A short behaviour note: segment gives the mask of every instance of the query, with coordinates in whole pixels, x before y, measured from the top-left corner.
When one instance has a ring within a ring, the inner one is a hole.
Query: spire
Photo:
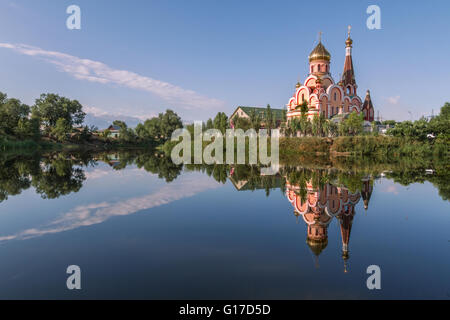
[[[364,205],[365,210],[368,210],[369,204],[373,189],[373,187],[370,182],[369,180],[363,182],[363,188],[361,192],[361,195],[363,199]]]
[[[348,37],[346,41],[346,55],[343,74],[342,77],[342,81],[345,88],[348,85],[354,85],[356,84],[353,65],[352,56],[352,47],[353,41],[350,36],[351,30],[351,26],[349,26],[348,29]]]
[[[353,216],[352,212],[343,212],[342,214],[341,212],[340,225],[342,241],[342,255],[344,260],[348,260],[349,256],[349,248],[348,248],[350,240],[350,236],[352,224]]]
[[[349,26],[348,27],[348,36],[346,42],[346,47],[349,48],[349,47],[351,48],[353,43],[353,39],[352,41],[350,34],[351,34],[351,28],[353,27]],[[351,55],[351,51],[350,49],[350,53]]]

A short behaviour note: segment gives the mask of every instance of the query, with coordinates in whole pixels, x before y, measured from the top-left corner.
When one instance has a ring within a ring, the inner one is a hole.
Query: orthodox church
[[[364,101],[359,97],[357,92],[358,86],[355,79],[355,73],[353,65],[352,54],[353,41],[350,36],[350,31],[351,27],[349,27],[348,36],[346,43],[346,54],[343,73],[341,78],[337,84],[331,76],[330,67],[331,55],[322,43],[320,38],[318,44],[314,49],[309,56],[309,74],[303,84],[297,82],[295,93],[287,105],[287,119],[289,120],[301,116],[300,106],[306,101],[309,109],[307,115],[309,120],[313,119],[315,115],[322,115],[328,119],[335,118],[337,119],[342,118],[354,111],[358,113],[363,113],[365,122],[374,122],[374,110],[369,90],[368,90]]]
[[[347,263],[350,257],[349,253],[350,235],[355,214],[356,214],[355,207],[359,202],[362,197],[364,201],[364,209],[368,209],[370,197],[374,188],[367,176],[362,182],[363,183],[361,192],[352,193],[346,188],[342,186],[335,186],[328,183],[320,187],[314,187],[311,181],[306,182],[306,193],[304,198],[300,195],[302,194],[300,186],[290,183],[287,179],[286,184],[286,195],[288,199],[294,207],[294,214],[297,218],[301,217],[307,226],[307,238],[306,242],[318,260],[319,256],[328,245],[328,228],[333,219],[336,218],[339,224],[342,244],[342,258],[344,262],[344,272],[347,272]]]

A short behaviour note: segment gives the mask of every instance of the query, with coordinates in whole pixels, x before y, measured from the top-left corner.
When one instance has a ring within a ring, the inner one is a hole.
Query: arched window
[[[302,94],[302,101],[303,103],[305,99],[304,98],[304,94]]]
[[[334,95],[334,99],[336,102],[337,98],[337,93],[335,91]]]
[[[333,109],[331,111],[331,115],[334,115],[334,107],[330,108]]]
[[[322,71],[321,70],[320,65],[318,65],[318,72]]]

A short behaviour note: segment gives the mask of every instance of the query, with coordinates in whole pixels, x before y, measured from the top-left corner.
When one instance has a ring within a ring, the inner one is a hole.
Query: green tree
[[[265,127],[268,131],[270,133],[273,128],[274,130],[275,125],[275,121],[273,112],[271,108],[270,104],[268,104],[266,109],[265,116]]]
[[[160,114],[159,116],[160,120],[160,126],[161,136],[164,141],[166,141],[170,139],[172,135],[172,134],[175,130],[183,128],[183,124],[180,117],[173,111],[169,109],[164,114]]]
[[[310,124],[309,120],[307,118],[307,114],[309,110],[308,104],[305,100],[302,104],[297,106],[296,109],[296,110],[300,110],[301,114],[300,119],[298,124],[299,126],[299,131],[301,131],[302,132],[304,136],[306,136],[309,130]]]
[[[66,125],[70,127],[81,125],[83,122],[86,114],[82,111],[82,105],[77,100],[73,100],[54,94],[42,94],[39,99],[36,100],[35,104],[32,108],[33,116],[40,119],[42,125],[44,125],[46,132],[50,132],[52,128],[56,126],[57,121],[60,119],[65,119]]]
[[[51,134],[57,141],[62,142],[66,141],[68,137],[68,136],[71,132],[71,127],[65,118],[61,118],[57,120],[56,124],[51,130]]]
[[[136,134],[132,128],[122,127],[119,131],[119,139],[118,137],[119,142],[124,143],[135,143],[137,140]]]
[[[20,122],[22,127],[19,131],[23,130],[25,122],[28,118],[30,112],[30,108],[26,105],[21,103],[19,99],[8,99],[6,94],[0,93],[0,134],[15,135],[17,131]]]
[[[236,129],[241,129],[245,131],[246,131],[252,128],[252,124],[250,120],[246,118],[236,116],[233,120],[234,120],[234,124]]]
[[[328,119],[324,119],[322,130],[325,137],[328,137],[330,134],[330,121]]]
[[[312,131],[313,135],[318,136],[320,135],[321,130],[320,119],[318,115],[316,114],[315,114],[312,121]]]
[[[210,118],[209,118],[206,123],[206,127],[205,128],[206,130],[211,129],[215,128],[214,127],[213,120]]]
[[[221,112],[219,112],[214,119],[213,124],[214,122],[214,128],[220,130],[224,135],[229,126],[228,118],[225,113]]]
[[[19,120],[17,127],[15,130],[15,134],[18,138],[25,139],[39,140],[40,138],[40,124],[39,119],[35,118],[27,119],[29,118],[23,118]]]
[[[364,116],[362,113],[358,114],[358,113],[354,111],[349,115],[347,119],[343,120],[341,123],[341,134],[346,135],[346,134],[355,135],[361,134],[363,132]]]
[[[126,129],[128,127],[126,123],[123,121],[119,120],[115,120],[114,122],[113,120],[113,125],[116,126],[120,127],[121,129],[124,128]]]
[[[158,118],[153,118],[145,121],[144,126],[149,136],[157,140],[161,139],[162,135],[161,127],[161,123],[160,118],[156,117]]]
[[[250,118],[251,128],[255,129],[258,132],[261,127],[261,118],[258,112],[257,113],[255,109],[252,109],[250,113]]]
[[[145,127],[142,123],[140,123],[136,126],[135,131],[135,132],[138,138],[142,140],[148,140],[149,138],[148,132],[147,131]]]
[[[339,128],[338,126],[334,121],[328,120],[327,122],[328,124],[328,128],[329,134],[331,137],[335,137],[337,136],[339,132]]]

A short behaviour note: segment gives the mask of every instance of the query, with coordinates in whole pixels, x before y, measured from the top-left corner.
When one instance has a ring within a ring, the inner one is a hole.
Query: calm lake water
[[[323,167],[307,169],[301,163],[282,167],[279,175],[272,177],[259,176],[258,168],[242,166],[233,167],[217,166],[178,167],[160,155],[128,154],[76,155],[57,154],[43,157],[37,155],[4,158],[0,170],[0,299],[81,299],[117,298],[126,299],[383,299],[450,299],[450,212],[448,172],[428,171],[415,167],[414,171],[380,170],[376,173]],[[82,290],[69,291],[66,286],[68,265],[79,265],[82,273]],[[381,290],[368,290],[366,269],[370,264],[381,267]]]

